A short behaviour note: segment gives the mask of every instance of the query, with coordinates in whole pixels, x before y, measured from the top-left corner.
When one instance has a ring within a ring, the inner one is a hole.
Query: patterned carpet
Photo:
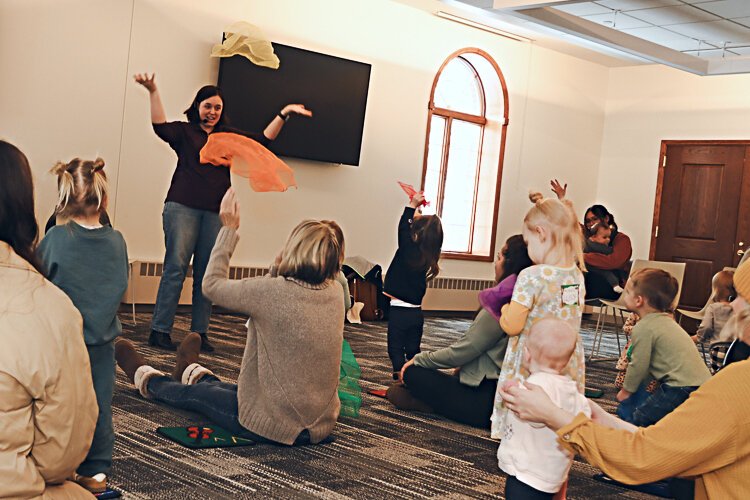
[[[364,393],[367,389],[384,388],[391,375],[386,351],[386,322],[376,322],[359,325],[346,325],[345,334],[362,368],[363,407],[358,419],[341,417],[334,432],[335,442],[324,445],[292,448],[261,444],[255,446],[194,451],[180,446],[156,434],[156,427],[204,423],[205,419],[142,399],[118,369],[113,409],[116,438],[111,484],[128,499],[331,498],[502,498],[504,477],[497,467],[497,442],[490,440],[487,432],[451,422],[436,416],[398,411],[385,400]],[[245,340],[244,318],[231,315],[215,315],[212,319],[212,340],[217,348],[215,354],[202,356],[203,362],[225,381],[236,381]],[[656,498],[596,482],[590,478],[597,470],[577,458],[571,471],[568,498]],[[135,327],[130,315],[122,315],[124,336],[134,340],[150,364],[171,372],[174,354],[146,346],[151,314],[139,312]],[[449,345],[469,327],[468,319],[433,317],[426,320],[422,350],[430,350]],[[613,362],[599,362],[587,366],[588,386],[605,390],[605,396],[599,400],[607,410],[614,410]],[[176,319],[174,341],[180,341],[189,328],[189,315],[180,314]],[[592,337],[593,322],[585,321],[583,336],[588,350]],[[613,354],[617,349],[612,335],[603,342],[603,349]]]

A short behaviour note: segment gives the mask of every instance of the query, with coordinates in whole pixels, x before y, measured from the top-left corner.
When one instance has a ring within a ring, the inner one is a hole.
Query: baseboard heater
[[[473,311],[479,307],[477,296],[479,291],[494,285],[494,281],[465,278],[438,277],[428,283],[427,291],[423,303],[423,309],[428,310],[453,311]],[[163,269],[163,263],[138,261],[132,261],[130,265],[130,276],[128,288],[122,302],[129,304],[155,304],[157,293]],[[268,272],[268,268],[235,266],[230,268],[229,279],[242,279],[250,277],[261,276]],[[191,305],[193,280],[192,275],[192,266],[190,266],[185,279],[179,301],[180,305]]]

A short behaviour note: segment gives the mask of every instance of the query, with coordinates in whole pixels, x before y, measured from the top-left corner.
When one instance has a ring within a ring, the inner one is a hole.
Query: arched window
[[[508,120],[508,103],[507,90],[503,76],[495,61],[485,52],[479,49],[470,48],[460,50],[449,56],[437,73],[430,98],[422,184],[426,199],[432,203],[423,213],[436,213],[441,217],[444,231],[443,257],[474,260],[492,261],[494,252],[505,136]]]

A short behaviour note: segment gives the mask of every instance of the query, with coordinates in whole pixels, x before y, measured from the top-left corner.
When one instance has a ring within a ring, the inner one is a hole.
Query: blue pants
[[[99,473],[110,474],[115,437],[112,421],[112,402],[115,379],[115,370],[114,341],[101,345],[91,345],[87,346],[91,368],[94,389],[99,411],[91,447],[85,459],[76,470],[78,474],[90,477]]]
[[[617,410],[617,414],[621,419],[640,427],[646,427],[654,424],[670,413],[687,399],[691,392],[695,391],[698,387],[674,387],[667,384],[661,384],[651,396],[645,389],[644,384],[631,397],[621,403]]]
[[[237,385],[224,382],[212,375],[205,375],[196,384],[188,385],[172,380],[169,376],[154,376],[148,382],[147,390],[150,396],[154,399],[176,408],[197,412],[204,416],[215,424],[237,436],[263,443],[276,443],[250,431],[241,425],[238,419],[238,408]],[[294,445],[310,444],[308,430],[303,430],[295,441]]]
[[[164,333],[171,333],[175,315],[184,280],[192,257],[193,261],[193,279],[191,331],[203,334],[208,332],[212,304],[202,294],[202,282],[212,249],[215,243],[221,224],[218,213],[190,208],[175,202],[166,202],[163,211],[163,224],[166,250],[162,275],[159,286],[152,322],[152,330]]]
[[[219,426],[237,436],[257,440],[258,436],[250,432],[239,423],[238,412],[237,385],[220,381],[217,377],[210,375],[204,375],[196,384],[188,385],[175,381],[166,376],[159,376],[151,378],[148,382],[148,394],[155,399],[173,407],[196,412],[206,417]]]
[[[387,334],[387,348],[394,372],[400,372],[404,364],[420,352],[420,348],[423,331],[424,317],[421,308],[414,308],[393,306],[390,308]]]

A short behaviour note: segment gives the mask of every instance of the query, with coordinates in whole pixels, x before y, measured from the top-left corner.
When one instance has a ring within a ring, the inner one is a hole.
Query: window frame
[[[469,240],[469,249],[473,248],[474,224],[476,218],[477,200],[479,185],[478,178],[480,174],[486,125],[488,121],[486,117],[487,110],[485,85],[472,62],[464,58],[474,73],[482,93],[482,116],[469,114],[437,107],[434,103],[436,87],[444,69],[453,60],[467,54],[476,54],[487,60],[496,72],[500,83],[503,100],[503,120],[500,131],[500,147],[496,181],[489,255],[479,255],[468,252],[441,252],[441,258],[473,261],[490,262],[494,260],[497,232],[497,226],[503,165],[509,112],[508,93],[504,77],[496,61],[486,52],[477,48],[465,48],[456,51],[446,58],[438,70],[433,81],[428,107],[425,145],[424,150],[421,189],[424,190],[428,164],[429,144],[432,120],[435,115],[446,119],[444,131],[438,188],[438,198],[435,202],[435,212],[441,215],[450,146],[450,134],[452,122],[455,119],[481,125],[479,149],[472,207],[472,216]]]

